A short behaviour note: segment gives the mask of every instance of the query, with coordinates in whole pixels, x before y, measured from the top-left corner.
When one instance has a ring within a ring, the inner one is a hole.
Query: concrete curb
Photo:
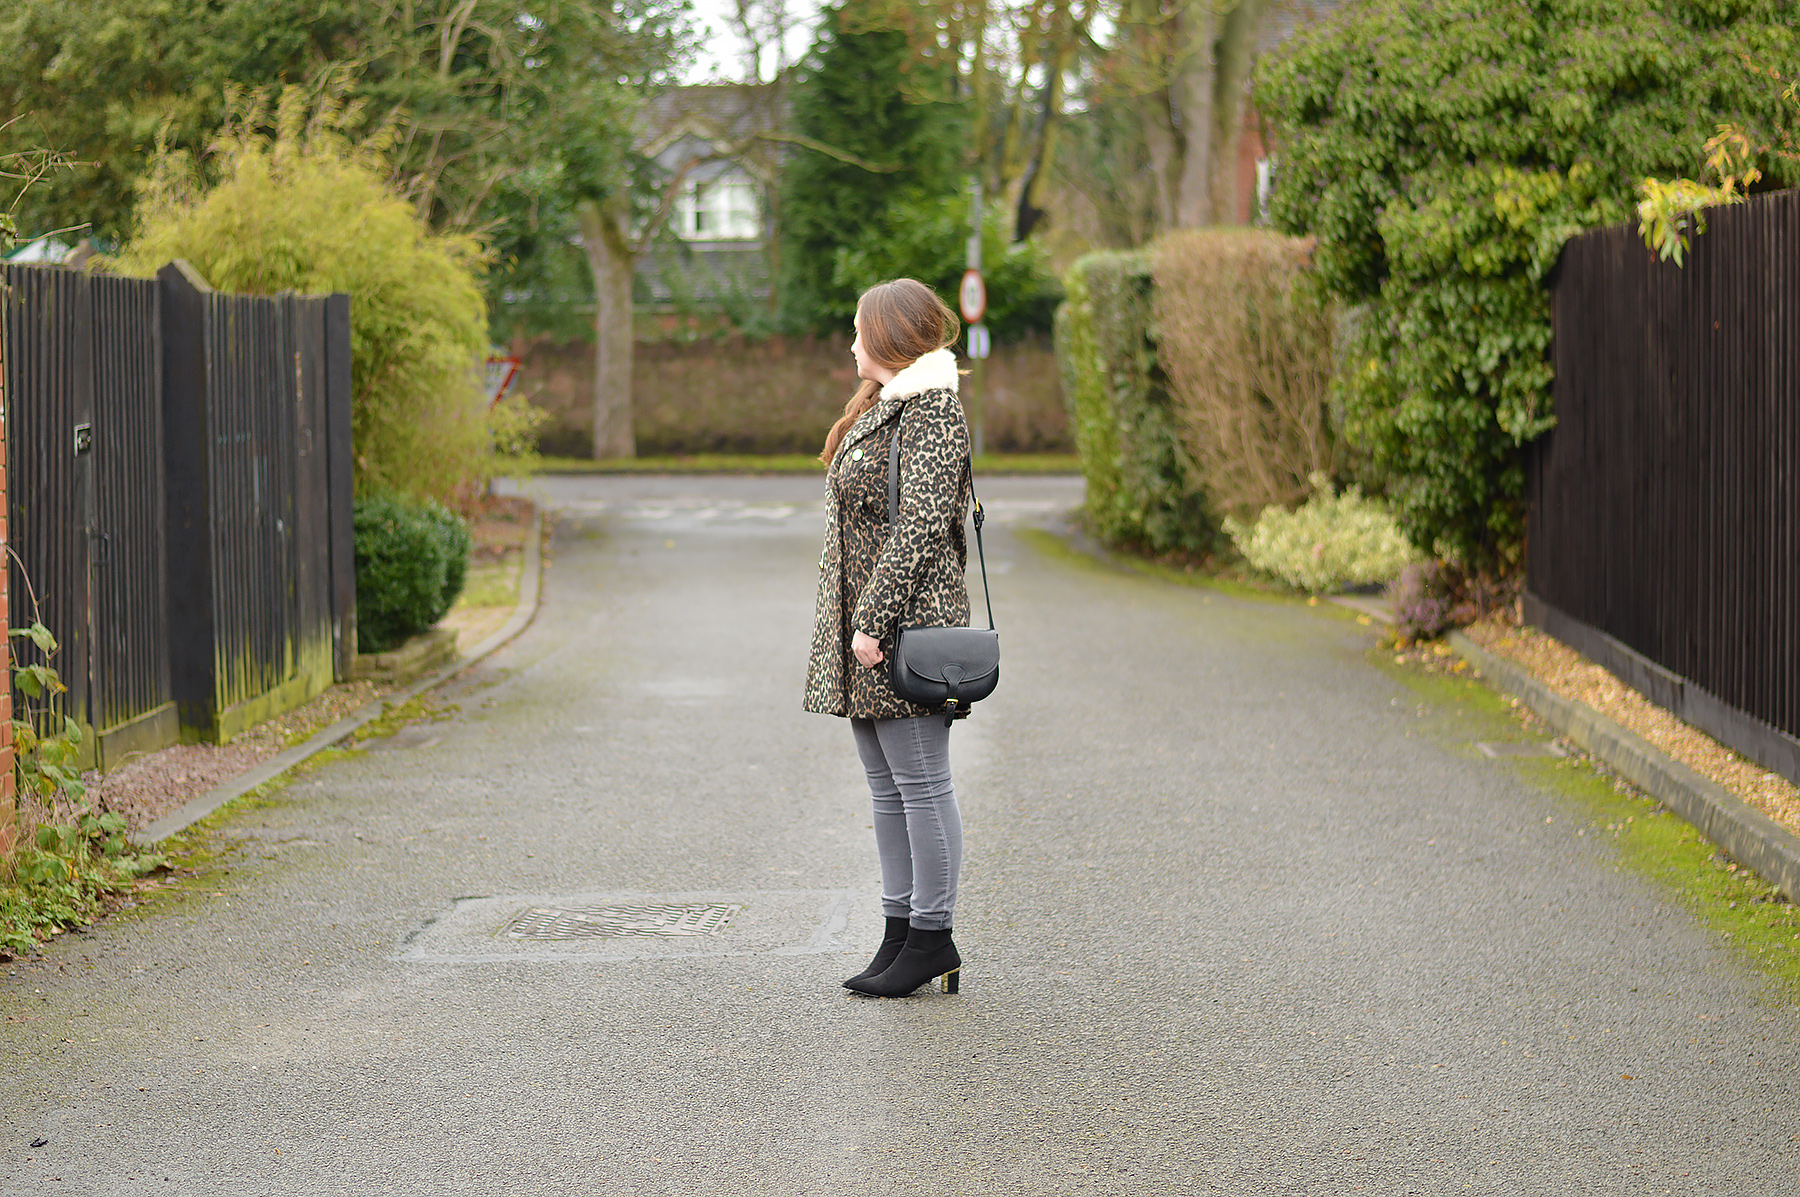
[[[1695,826],[1704,836],[1794,900],[1800,900],[1800,836],[1598,712],[1557,694],[1522,668],[1485,650],[1459,631],[1449,635],[1449,644],[1491,683],[1515,696],[1559,733]]]
[[[386,712],[439,685],[493,653],[527,627],[535,615],[540,595],[543,507],[539,505],[526,541],[518,605],[503,627],[474,646],[469,653],[403,691],[371,702],[299,745],[286,750],[232,780],[201,795],[128,837],[134,845],[147,847],[183,831],[249,791],[276,778],[315,755],[335,745]]]

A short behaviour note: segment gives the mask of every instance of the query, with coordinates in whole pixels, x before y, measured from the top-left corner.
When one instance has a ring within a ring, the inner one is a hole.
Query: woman
[[[971,495],[968,437],[960,400],[955,359],[946,347],[958,336],[957,319],[929,287],[905,278],[873,287],[859,299],[852,351],[862,383],[829,433],[821,458],[828,464],[827,521],[805,702],[808,711],[847,717],[872,790],[886,929],[883,942],[865,971],[843,983],[852,990],[877,996],[903,997],[935,976],[944,976],[946,992],[956,992],[961,962],[951,934],[962,852],[962,828],[947,761],[949,729],[942,713],[909,703],[894,693],[884,665],[901,626],[966,626],[969,616],[964,519]],[[901,439],[897,527],[888,528],[890,446],[897,432]]]

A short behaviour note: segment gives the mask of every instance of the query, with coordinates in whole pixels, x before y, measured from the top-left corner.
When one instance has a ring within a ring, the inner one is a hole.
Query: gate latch
[[[74,426],[74,455],[79,456],[87,454],[93,449],[93,427],[91,423],[83,423]]]

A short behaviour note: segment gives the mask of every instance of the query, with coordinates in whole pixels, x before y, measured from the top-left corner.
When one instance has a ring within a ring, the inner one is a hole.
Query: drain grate
[[[656,903],[591,907],[532,907],[513,919],[501,931],[502,937],[517,940],[561,940],[602,938],[683,938],[720,935],[743,908],[741,904],[715,903]]]
[[[1570,754],[1558,741],[1545,742],[1476,742],[1476,748],[1487,758],[1517,757],[1546,757],[1567,758]]]

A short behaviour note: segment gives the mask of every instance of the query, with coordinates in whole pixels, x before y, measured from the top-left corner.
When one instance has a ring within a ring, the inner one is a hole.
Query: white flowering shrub
[[[1335,495],[1326,476],[1316,472],[1309,477],[1315,491],[1305,504],[1291,512],[1277,505],[1267,506],[1252,525],[1227,517],[1224,527],[1245,560],[1255,569],[1296,588],[1314,593],[1390,581],[1408,564],[1421,560],[1421,555],[1402,533],[1386,505],[1364,497],[1356,486]]]

